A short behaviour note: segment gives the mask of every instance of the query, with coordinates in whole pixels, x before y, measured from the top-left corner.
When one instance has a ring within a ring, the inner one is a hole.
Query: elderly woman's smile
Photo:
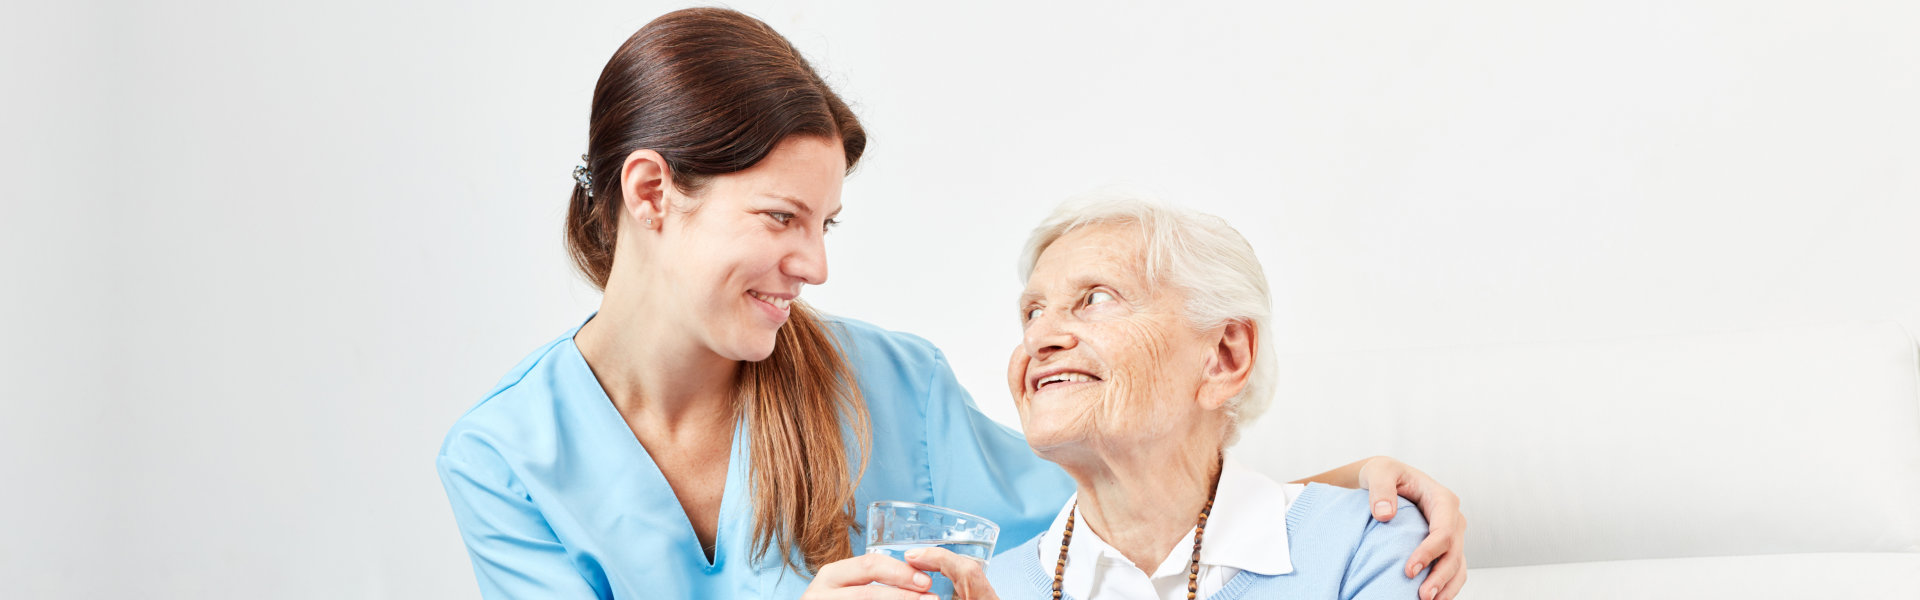
[[[1147,276],[1145,247],[1138,227],[1130,224],[1104,224],[1077,229],[1055,240],[1039,256],[1020,302],[1024,336],[1008,374],[1029,440],[1038,449],[1084,444],[1111,445],[1198,428],[1217,436],[1226,426],[1225,416],[1196,403],[1202,381],[1196,375],[1207,359],[1203,333],[1187,323],[1182,311],[1185,295],[1172,286],[1153,285]]]
[[[1043,391],[1057,391],[1064,388],[1070,388],[1074,384],[1099,382],[1099,378],[1088,373],[1066,369],[1053,369],[1048,372],[1033,377],[1035,383],[1031,386],[1036,392]]]
[[[1007,379],[1030,447],[1073,477],[1077,491],[1045,534],[994,559],[989,575],[1005,597],[1181,599],[1413,597],[1420,580],[1388,570],[1404,561],[1427,530],[1408,503],[1389,529],[1373,525],[1367,492],[1280,484],[1225,457],[1242,426],[1263,412],[1272,393],[1275,361],[1261,352],[1260,334],[1270,315],[1271,295],[1251,245],[1222,219],[1136,199],[1095,199],[1063,206],[1033,231],[1023,262],[1026,286],[1018,302],[1023,338],[1010,357]]]

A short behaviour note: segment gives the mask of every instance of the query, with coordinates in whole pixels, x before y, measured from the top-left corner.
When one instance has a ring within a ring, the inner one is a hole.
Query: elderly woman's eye
[[[794,218],[793,213],[781,212],[767,212],[768,216],[781,224],[785,224]]]
[[[1031,308],[1025,313],[1024,318],[1025,321],[1031,321],[1038,318],[1042,313],[1042,309],[1038,308]]]
[[[1110,293],[1102,291],[1095,291],[1088,296],[1086,304],[1091,305],[1113,300],[1114,298]]]

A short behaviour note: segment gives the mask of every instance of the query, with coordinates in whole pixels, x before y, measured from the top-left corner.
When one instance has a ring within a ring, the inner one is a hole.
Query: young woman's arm
[[[1419,595],[1420,600],[1452,600],[1466,581],[1464,542],[1465,516],[1461,513],[1459,497],[1426,474],[1391,457],[1378,456],[1364,459],[1294,482],[1299,483],[1315,482],[1342,487],[1368,489],[1374,517],[1381,522],[1390,521],[1396,515],[1396,495],[1413,502],[1424,515],[1429,527],[1428,535],[1413,552],[1404,569],[1409,578],[1428,566],[1432,568]]]

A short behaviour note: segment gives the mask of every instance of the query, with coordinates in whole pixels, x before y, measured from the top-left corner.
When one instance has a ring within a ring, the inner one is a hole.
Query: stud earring
[[[653,223],[653,219],[649,219],[651,218],[645,220],[645,225],[648,227],[652,227]]]

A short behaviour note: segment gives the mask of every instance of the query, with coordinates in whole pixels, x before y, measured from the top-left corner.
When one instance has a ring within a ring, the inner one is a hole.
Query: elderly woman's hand
[[[1375,518],[1385,523],[1396,515],[1396,495],[1414,502],[1429,523],[1429,535],[1413,552],[1405,568],[1407,577],[1413,577],[1426,565],[1433,567],[1420,592],[1420,600],[1452,600],[1465,583],[1466,571],[1464,552],[1465,517],[1461,510],[1458,496],[1426,474],[1396,459],[1382,456],[1363,460],[1356,477],[1358,484],[1369,491]]]
[[[998,600],[997,594],[993,591],[984,572],[984,563],[979,560],[965,557],[942,548],[926,548],[909,551],[906,555],[908,564],[915,568],[927,571],[938,571],[952,581],[954,600]]]

